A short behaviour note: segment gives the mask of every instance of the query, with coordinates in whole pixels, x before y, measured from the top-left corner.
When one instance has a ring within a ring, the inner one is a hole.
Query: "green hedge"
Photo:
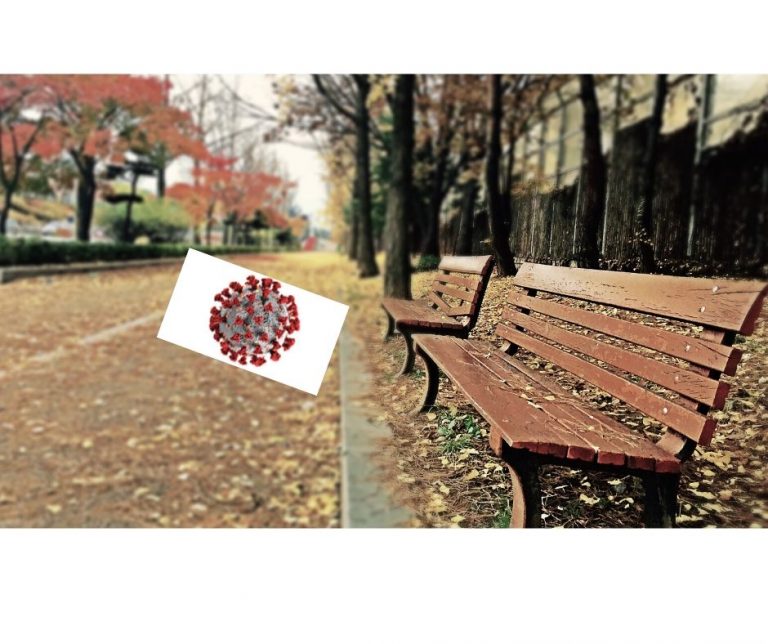
[[[147,237],[153,243],[179,243],[183,240],[192,223],[189,215],[179,203],[172,199],[160,200],[148,195],[143,195],[144,201],[133,206],[132,218],[128,237],[124,239],[124,230],[126,210],[126,204],[103,206],[98,209],[96,215],[96,223],[103,227],[110,238],[117,241],[125,241],[132,242],[139,237]]]
[[[10,240],[0,237],[0,266],[54,264],[96,261],[114,261],[185,256],[189,247],[210,254],[252,253],[261,251],[259,246],[224,246],[210,247],[201,245],[177,244],[160,244],[138,245],[119,243],[59,242],[31,239],[14,239]]]

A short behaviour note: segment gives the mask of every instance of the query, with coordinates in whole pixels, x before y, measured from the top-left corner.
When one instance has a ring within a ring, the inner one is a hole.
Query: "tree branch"
[[[339,101],[323,83],[321,75],[313,74],[312,77],[316,87],[320,93],[336,110],[354,123],[357,123],[357,118],[354,112],[351,111],[340,103]]]

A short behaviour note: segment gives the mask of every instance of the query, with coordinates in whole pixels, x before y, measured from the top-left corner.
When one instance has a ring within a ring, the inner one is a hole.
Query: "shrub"
[[[7,239],[0,236],[0,266],[54,264],[65,264],[75,262],[133,260],[185,256],[189,247],[209,254],[248,253],[259,252],[259,245],[243,246],[222,246],[210,247],[201,245],[177,244],[155,244],[139,245],[119,243],[60,242],[32,239]]]
[[[432,255],[421,255],[416,267],[417,272],[425,271],[429,271],[436,270],[440,262],[440,258],[436,256]]]
[[[101,225],[112,239],[132,242],[138,237],[146,236],[152,243],[175,242],[183,241],[192,223],[189,215],[179,202],[172,199],[166,199],[160,200],[145,194],[144,201],[133,205],[130,230],[128,238],[124,240],[124,227],[126,208],[125,203],[101,207],[96,214],[96,222]]]

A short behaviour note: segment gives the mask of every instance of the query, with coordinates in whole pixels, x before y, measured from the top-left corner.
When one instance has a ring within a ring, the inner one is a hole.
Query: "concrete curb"
[[[395,503],[386,488],[377,478],[378,472],[372,456],[381,449],[378,441],[391,435],[390,427],[369,419],[364,404],[360,399],[371,384],[371,377],[363,367],[360,357],[363,349],[360,342],[345,330],[340,337],[341,401],[341,525],[345,528],[378,528],[401,527],[412,515],[407,509]]]
[[[145,259],[108,262],[89,262],[66,264],[56,264],[25,266],[14,266],[0,268],[0,284],[8,283],[15,280],[34,277],[74,273],[93,272],[123,269],[148,267],[180,263],[184,261],[184,256],[169,258]]]

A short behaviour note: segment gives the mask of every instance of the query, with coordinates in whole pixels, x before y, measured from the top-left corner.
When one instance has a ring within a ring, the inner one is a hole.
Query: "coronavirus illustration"
[[[219,343],[222,354],[228,355],[230,359],[244,365],[249,363],[260,367],[268,361],[279,361],[282,351],[288,351],[296,341],[291,335],[300,330],[300,324],[297,306],[293,295],[281,294],[281,283],[265,276],[260,280],[250,274],[243,285],[235,280],[213,297],[218,304],[211,309],[209,326],[215,341]]]

